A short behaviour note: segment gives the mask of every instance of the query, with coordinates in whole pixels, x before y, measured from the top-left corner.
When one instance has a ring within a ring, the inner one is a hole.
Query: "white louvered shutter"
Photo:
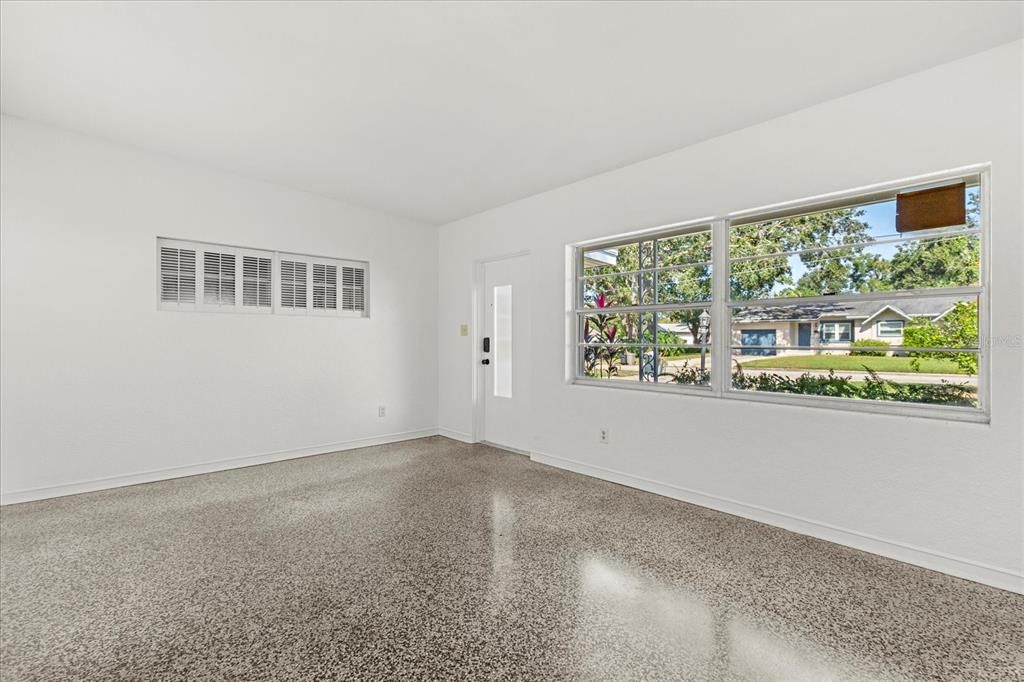
[[[272,303],[271,299],[272,283],[272,259],[268,257],[249,256],[245,255],[243,259],[243,306],[270,308]]]
[[[338,267],[334,265],[321,263],[313,263],[313,308],[323,310],[337,310],[337,274]]]
[[[350,311],[365,311],[365,269],[358,267],[344,266],[342,269],[342,309]]]
[[[164,246],[160,248],[160,302],[175,303],[195,303],[196,285],[195,250]]]
[[[301,261],[281,260],[281,306],[286,308],[303,309],[307,307],[307,263]]]
[[[235,281],[236,273],[235,268],[236,258],[234,254],[213,252],[207,251],[204,255],[203,265],[204,279],[204,303],[222,305],[235,305]]]

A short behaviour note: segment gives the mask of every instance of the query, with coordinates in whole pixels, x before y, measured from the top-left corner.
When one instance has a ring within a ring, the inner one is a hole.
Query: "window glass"
[[[883,320],[878,323],[878,335],[884,337],[898,337],[902,336],[904,325],[904,321],[900,320]]]
[[[493,364],[494,369],[493,388],[494,397],[512,398],[513,359],[512,334],[512,285],[507,285],[494,286],[494,299],[493,303],[494,317],[493,323],[494,333]]]
[[[885,291],[977,286],[980,282],[980,197],[978,185],[972,185],[965,192],[966,223],[917,232],[899,232],[896,228],[896,198],[812,213],[781,217],[732,227],[730,234],[731,275],[730,283],[732,299],[743,300],[781,297],[808,297]]]
[[[581,249],[577,293],[580,305],[577,311],[578,377],[611,381],[708,387],[710,379],[710,342],[712,282],[710,225],[703,225],[660,234],[630,243],[618,243]]]

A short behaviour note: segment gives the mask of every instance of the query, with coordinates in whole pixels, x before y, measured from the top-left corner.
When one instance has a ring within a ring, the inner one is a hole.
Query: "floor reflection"
[[[783,682],[829,680],[898,679],[833,650],[827,652],[798,636],[773,633],[731,613],[729,607],[712,608],[697,594],[671,586],[613,559],[589,556],[581,563],[579,611],[575,642],[580,654],[580,679],[681,679],[776,680]]]
[[[710,673],[715,652],[714,618],[711,610],[697,597],[666,588],[650,578],[641,576],[608,559],[589,557],[581,565],[579,616],[575,642],[581,654],[581,677],[589,679],[627,679],[661,677],[667,672]]]
[[[491,536],[492,552],[491,583],[490,587],[491,601],[496,609],[505,605],[513,597],[518,575],[518,571],[514,548],[514,526],[516,518],[512,504],[507,494],[496,490],[491,497]]]

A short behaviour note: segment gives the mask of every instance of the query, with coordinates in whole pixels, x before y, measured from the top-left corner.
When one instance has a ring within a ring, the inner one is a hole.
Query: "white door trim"
[[[482,442],[484,434],[485,404],[484,396],[485,390],[484,386],[485,378],[481,365],[482,355],[481,339],[484,328],[485,310],[486,302],[484,288],[485,265],[489,263],[532,255],[529,249],[516,251],[473,260],[472,317],[470,327],[470,333],[473,340],[472,345],[473,380],[472,403],[473,420],[471,437],[473,443]]]

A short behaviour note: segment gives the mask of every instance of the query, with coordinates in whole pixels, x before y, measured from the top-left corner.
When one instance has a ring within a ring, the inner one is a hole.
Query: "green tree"
[[[806,271],[795,283],[789,257],[776,254],[864,243],[873,241],[868,224],[859,218],[865,213],[862,209],[849,208],[826,211],[800,216],[782,218],[734,228],[731,236],[730,251],[733,258],[762,255],[761,259],[734,263],[731,269],[732,296],[739,299],[760,298],[775,292],[783,296],[816,296],[831,293],[848,293],[885,288],[884,263],[879,257],[864,251],[865,247],[835,248],[826,252],[801,253],[799,258]]]
[[[906,243],[899,246],[891,261],[890,284],[893,289],[902,289],[969,286],[978,283],[980,278],[980,240],[978,235],[960,235],[956,236],[939,236]],[[967,194],[967,225],[972,228],[978,225],[980,216],[979,195],[975,189]]]
[[[813,296],[829,293],[856,292],[888,288],[886,263],[876,256],[865,252],[863,246],[836,249],[825,253],[806,253],[799,256],[806,271],[795,283],[789,258],[781,253],[872,242],[869,227],[861,218],[864,210],[851,208],[777,219],[733,228],[730,237],[730,257],[735,258],[758,256],[757,260],[741,261],[731,264],[732,296],[739,300],[763,297],[774,292],[786,296]],[[615,263],[588,268],[588,297],[605,294],[612,307],[655,303],[711,301],[711,233],[704,231],[658,240],[649,240],[620,246],[615,250]],[[620,320],[624,338],[651,341],[656,333],[654,316],[629,315]],[[662,314],[661,320],[686,324],[694,339],[698,340],[701,307]],[[679,268],[653,272],[641,272],[656,266],[660,268]]]
[[[953,308],[937,321],[917,317],[904,331],[903,344],[908,347],[927,348],[955,348],[976,347],[979,342],[978,311],[977,301],[962,301],[955,304]],[[971,374],[976,374],[978,370],[978,355],[974,353],[957,353],[921,351],[911,351],[912,364],[917,370],[920,358],[932,357],[955,360],[961,369]]]

